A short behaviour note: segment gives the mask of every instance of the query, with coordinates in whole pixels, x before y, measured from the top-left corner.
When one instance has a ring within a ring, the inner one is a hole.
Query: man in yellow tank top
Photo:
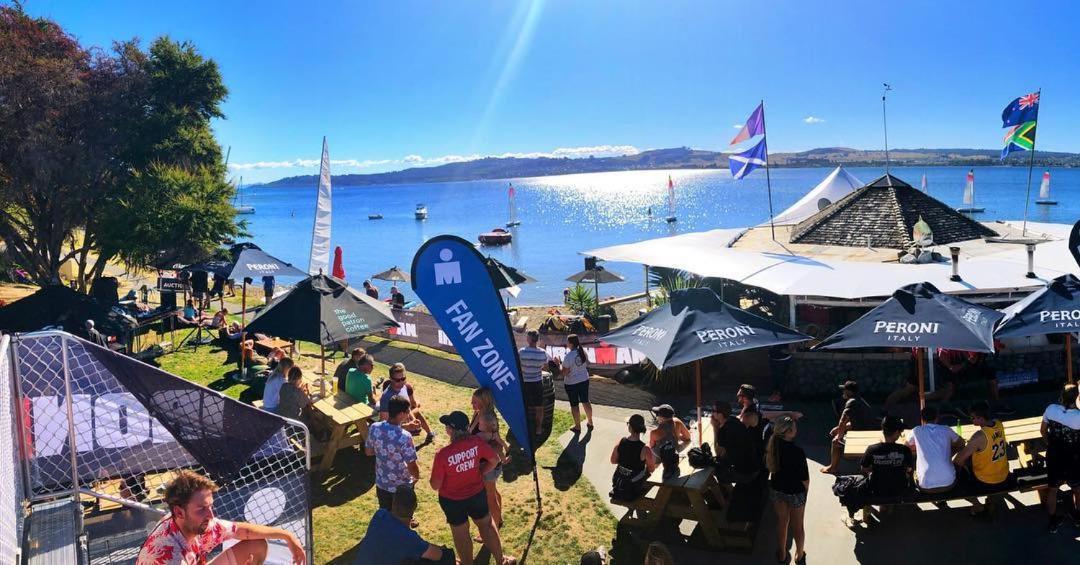
[[[978,401],[972,405],[970,412],[972,421],[978,428],[963,449],[954,456],[954,464],[960,469],[967,472],[975,492],[999,490],[1010,478],[1007,451],[1007,442],[1001,421],[991,418],[990,407],[986,401]],[[975,497],[966,499],[972,503],[971,515],[977,515],[985,511],[985,506]]]

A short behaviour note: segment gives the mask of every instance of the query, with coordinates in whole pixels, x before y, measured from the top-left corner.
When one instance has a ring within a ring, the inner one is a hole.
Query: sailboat
[[[921,189],[923,192],[928,194],[928,181],[925,172],[922,176],[921,181]]]
[[[677,222],[677,218],[675,214],[676,205],[675,200],[674,185],[671,177],[669,174],[668,183],[668,200],[669,216],[664,219],[668,223],[672,223]]]
[[[239,204],[234,204],[234,209],[236,214],[255,214],[255,207],[251,206],[245,206],[243,202],[242,177],[240,177],[237,187],[237,196],[239,199]]]
[[[521,223],[516,217],[515,190],[511,182],[508,191],[508,207],[509,211],[508,216],[508,220],[505,227],[514,227],[520,225]]]
[[[974,206],[974,174],[972,168],[967,174],[965,187],[963,195],[963,201],[964,207],[957,208],[957,212],[972,214],[984,212],[985,208]]]
[[[322,146],[322,152],[313,227],[308,273],[312,275],[331,273],[330,266],[330,252],[332,201],[330,163],[327,141],[324,135]]]
[[[1036,204],[1041,205],[1058,205],[1057,201],[1051,199],[1050,190],[1050,174],[1048,170],[1044,172],[1041,183],[1039,197],[1036,201]]]

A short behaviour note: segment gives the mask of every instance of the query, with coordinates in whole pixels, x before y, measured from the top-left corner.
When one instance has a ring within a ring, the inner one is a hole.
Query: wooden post
[[[702,406],[701,361],[700,359],[695,362],[696,397],[696,402],[698,425],[698,442],[699,448],[702,444],[703,427]]]
[[[925,386],[924,384],[925,372],[923,352],[924,348],[916,348],[917,375],[918,383],[918,388],[919,404],[920,412],[925,406]]]
[[[326,398],[325,387],[326,383],[325,356],[325,350],[324,346],[320,343],[321,374],[319,381],[320,383],[320,393],[321,397]]]
[[[1067,384],[1074,384],[1072,352],[1072,333],[1065,333],[1065,341],[1066,361],[1067,363],[1066,368]]]

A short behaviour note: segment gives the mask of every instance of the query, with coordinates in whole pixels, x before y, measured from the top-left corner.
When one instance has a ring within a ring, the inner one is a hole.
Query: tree
[[[171,251],[175,260],[193,260],[215,248],[222,239],[237,235],[243,228],[231,219],[232,188],[226,183],[220,148],[210,129],[210,119],[224,117],[219,107],[227,93],[215,63],[201,56],[192,45],[161,37],[144,53],[136,41],[116,42],[110,53],[85,49],[53,21],[29,17],[18,7],[0,6],[0,233],[9,254],[41,284],[57,279],[60,265],[73,258],[79,266],[78,286],[102,273],[108,260],[119,258],[134,266],[144,266],[163,251]],[[152,252],[146,249],[151,245],[162,246]],[[196,208],[202,216],[191,218]]]

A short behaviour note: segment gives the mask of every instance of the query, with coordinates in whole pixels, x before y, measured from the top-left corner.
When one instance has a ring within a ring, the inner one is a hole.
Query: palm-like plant
[[[597,303],[596,298],[590,289],[580,284],[576,284],[570,291],[566,299],[567,306],[577,313],[590,316],[595,313]]]

